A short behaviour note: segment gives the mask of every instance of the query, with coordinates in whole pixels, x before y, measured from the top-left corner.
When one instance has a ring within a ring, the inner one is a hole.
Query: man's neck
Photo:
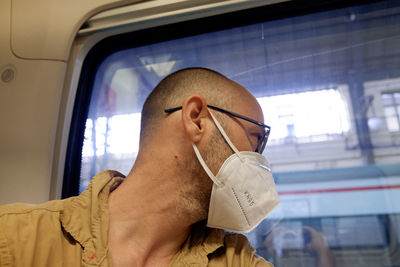
[[[166,266],[177,252],[188,235],[192,224],[196,222],[190,210],[186,209],[177,196],[180,196],[180,188],[174,180],[176,177],[170,177],[167,170],[164,171],[164,175],[157,175],[152,171],[144,173],[138,169],[130,174],[122,184],[114,191],[110,194],[109,199],[110,218],[109,239],[108,244],[116,267],[125,265],[134,266]]]

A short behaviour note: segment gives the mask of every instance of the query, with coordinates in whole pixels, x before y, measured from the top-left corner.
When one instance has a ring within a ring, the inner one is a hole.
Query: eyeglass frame
[[[261,142],[257,145],[255,152],[262,154],[264,150],[268,140],[270,134],[271,128],[271,127],[265,124],[245,116],[236,113],[231,111],[229,111],[219,107],[211,105],[207,105],[207,107],[215,110],[247,121],[262,127],[264,128],[264,137]],[[164,112],[170,114],[183,108],[181,107],[183,106],[177,106],[179,107],[169,108],[164,110]]]

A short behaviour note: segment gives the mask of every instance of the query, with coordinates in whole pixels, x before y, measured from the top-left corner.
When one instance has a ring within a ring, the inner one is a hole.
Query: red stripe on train
[[[374,190],[391,189],[400,189],[400,185],[388,185],[384,186],[368,186],[362,187],[342,188],[322,189],[304,190],[292,191],[288,191],[278,192],[280,196],[281,195],[286,195],[307,194],[324,193],[339,192],[360,191]]]

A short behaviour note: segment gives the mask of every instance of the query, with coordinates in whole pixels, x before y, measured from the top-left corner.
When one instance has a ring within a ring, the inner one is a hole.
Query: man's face
[[[221,124],[224,130],[236,148],[240,151],[255,151],[258,143],[259,139],[264,137],[264,129],[259,126],[241,119],[214,110],[210,110]],[[186,170],[191,170],[192,174],[193,180],[190,184],[195,189],[191,194],[192,203],[199,203],[203,212],[205,217],[207,216],[209,201],[213,184],[212,180],[208,176],[201,166],[197,158],[193,153],[193,157],[187,158],[185,166]],[[234,153],[219,131],[215,124],[210,133],[208,143],[201,152],[204,159],[207,165],[216,176],[220,168],[226,159]],[[235,101],[234,108],[229,110],[261,122],[263,121],[262,111],[257,102],[250,94],[246,97],[241,97],[239,101]]]
[[[232,154],[232,150],[226,142],[217,128],[215,127],[212,132],[210,140],[205,150],[204,158],[208,166],[215,176],[218,172],[218,171],[225,160]],[[227,125],[223,119],[217,119],[221,124],[228,136],[230,136],[231,132],[230,128],[225,126]],[[217,116],[220,118],[222,116]],[[205,176],[208,177],[208,175]]]
[[[255,124],[242,119],[224,114],[224,119],[225,123],[230,130],[230,134],[228,136],[239,151],[255,151],[259,143],[264,137],[265,129],[262,127]],[[235,104],[233,109],[231,111],[250,118],[263,123],[263,114],[261,109],[258,103],[252,96],[248,96],[247,99],[239,101]]]
[[[217,111],[211,110],[236,148],[240,151],[254,151],[256,148],[258,143],[258,139],[264,137],[264,131],[261,127],[249,122],[228,115]],[[209,141],[203,152],[203,157],[207,165],[213,173],[216,176],[220,168],[226,159],[234,153],[219,131],[216,126],[212,131]],[[251,99],[242,106],[238,106],[233,112],[240,114],[259,121],[263,121],[263,117],[262,112],[255,100]],[[208,212],[209,197],[210,197],[213,184],[212,180],[208,176],[198,162],[197,158],[194,158],[199,171],[202,175],[202,190],[204,209]]]
[[[264,138],[264,128],[255,124],[215,110],[210,110],[215,116],[234,145],[239,151],[255,151],[260,139]],[[204,152],[204,157],[207,164],[215,176],[225,160],[234,153],[215,125],[212,132],[210,140]],[[259,121],[263,121],[263,117],[261,109],[256,100],[251,97],[248,101],[241,101],[242,106],[235,106],[235,110],[229,109],[231,111]]]

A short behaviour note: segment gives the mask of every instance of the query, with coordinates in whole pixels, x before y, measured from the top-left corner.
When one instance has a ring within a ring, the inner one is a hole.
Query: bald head
[[[236,102],[244,96],[250,93],[238,84],[219,73],[209,69],[201,68],[187,68],[171,74],[162,80],[155,88],[145,101],[142,111],[140,140],[141,145],[146,144],[145,139],[155,133],[160,124],[160,121],[166,116],[164,109],[181,106],[185,99],[192,95],[200,95],[204,97],[208,104],[219,106],[228,109]]]

